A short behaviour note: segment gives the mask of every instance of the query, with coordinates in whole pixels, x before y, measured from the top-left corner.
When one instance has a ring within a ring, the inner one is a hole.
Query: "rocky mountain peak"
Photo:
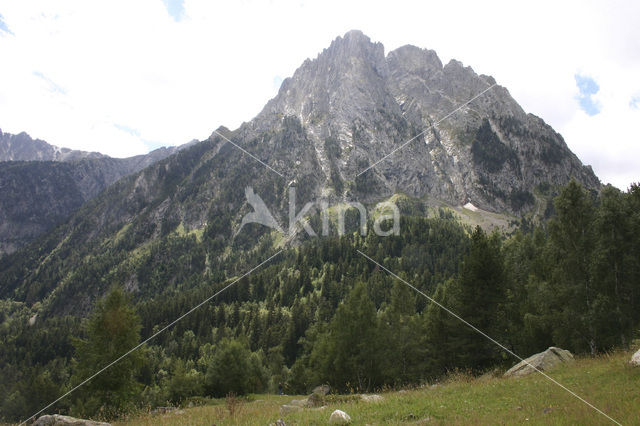
[[[455,205],[461,205],[469,201],[486,210],[518,212],[534,207],[536,187],[545,183],[564,184],[573,176],[588,187],[599,187],[599,180],[570,151],[560,136],[540,119],[526,114],[505,88],[497,85],[493,77],[478,74],[470,67],[453,58],[444,66],[435,51],[407,45],[385,54],[383,45],[372,41],[360,31],[351,31],[336,39],[313,60],[307,59],[293,76],[284,81],[278,94],[253,121],[242,129],[244,137],[256,137],[261,133],[280,125],[285,117],[294,117],[304,130],[305,139],[312,143],[325,183],[321,193],[348,199],[354,191],[380,197],[401,191],[418,196],[430,195]],[[416,141],[356,180],[360,172],[406,141],[415,137]],[[336,179],[356,185],[335,185]],[[471,104],[465,103],[482,93]],[[327,151],[327,143],[336,146]]]
[[[443,66],[436,52],[428,49],[424,49],[411,45],[405,45],[392,51],[388,54],[386,59],[389,64],[390,68],[397,72],[413,73],[425,79],[430,79],[437,73],[442,72]]]

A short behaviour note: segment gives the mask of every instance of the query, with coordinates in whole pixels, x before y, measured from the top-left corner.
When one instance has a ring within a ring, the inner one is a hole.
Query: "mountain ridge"
[[[13,252],[64,221],[83,204],[97,195],[104,189],[123,177],[143,169],[189,145],[185,144],[179,147],[163,147],[152,151],[147,154],[126,158],[114,158],[95,152],[78,151],[51,145],[40,139],[33,139],[25,132],[15,135],[0,131],[0,256]]]
[[[314,60],[306,60],[293,76],[284,80],[278,93],[255,118],[232,131],[220,127],[206,140],[193,145],[117,182],[85,205],[65,223],[1,264],[0,295],[31,303],[46,299],[50,309],[68,312],[74,301],[85,307],[111,283],[122,282],[146,298],[158,291],[158,281],[167,286],[177,285],[184,273],[151,279],[148,273],[168,262],[160,247],[175,238],[185,245],[189,258],[207,259],[189,272],[190,280],[220,280],[238,273],[248,254],[265,255],[278,243],[269,230],[253,223],[237,234],[243,215],[252,211],[244,196],[244,189],[251,186],[272,212],[288,212],[288,186],[296,186],[296,210],[308,202],[323,200],[332,203],[359,201],[371,206],[398,193],[405,193],[419,204],[441,201],[446,205],[459,206],[470,204],[488,212],[501,212],[517,217],[541,218],[549,208],[554,189],[574,179],[593,191],[600,189],[598,178],[569,150],[561,136],[541,119],[524,112],[503,87],[497,85],[491,76],[479,76],[456,60],[443,66],[434,51],[405,46],[384,55],[384,47],[357,31],[338,38]],[[358,174],[414,137],[412,142],[362,175]],[[318,219],[317,203],[308,213],[308,220]],[[257,162],[255,158],[282,173],[277,174]],[[306,238],[301,233],[289,243],[294,244]],[[491,86],[484,94],[465,106],[468,101]]]

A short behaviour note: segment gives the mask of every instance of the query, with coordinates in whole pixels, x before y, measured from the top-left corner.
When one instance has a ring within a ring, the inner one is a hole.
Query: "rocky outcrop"
[[[329,385],[321,385],[314,388],[311,394],[307,399],[306,407],[319,407],[324,405],[325,396],[331,391]]]
[[[65,220],[82,205],[119,179],[143,169],[187,146],[156,149],[148,154],[122,159],[111,158],[98,153],[90,153],[55,147],[41,140],[33,140],[25,133],[13,135],[0,132],[0,255],[11,253],[58,225]]]
[[[537,370],[546,371],[564,363],[569,363],[574,361],[574,357],[569,351],[555,347],[551,347],[543,352],[533,355],[517,364],[506,372],[503,376],[508,377],[518,377],[527,375],[536,372]]]
[[[105,156],[99,153],[74,150],[57,147],[39,139],[32,139],[27,133],[23,132],[16,135],[5,133],[0,129],[0,161],[75,161],[88,158],[104,158]]]
[[[637,350],[633,355],[630,361],[630,364],[634,366],[640,366],[640,350]]]
[[[398,191],[414,196],[430,196],[454,205],[470,203],[484,210],[520,214],[533,209],[542,187],[566,184],[573,177],[589,188],[598,188],[600,184],[590,168],[584,167],[558,134],[541,119],[525,112],[502,86],[489,76],[476,74],[471,68],[454,59],[444,66],[434,51],[406,45],[385,54],[384,47],[356,30],[336,39],[316,59],[305,61],[292,77],[285,79],[278,93],[255,119],[240,128],[237,135],[241,138],[255,138],[287,117],[296,118],[314,148],[324,181],[321,193],[347,198],[356,196],[359,200],[390,195]],[[413,137],[412,142],[364,174],[358,174]],[[335,184],[338,179],[353,185]],[[467,105],[468,101],[483,93]]]
[[[40,417],[32,426],[112,426],[108,423],[94,421],[75,418],[68,416],[58,415],[45,415]]]

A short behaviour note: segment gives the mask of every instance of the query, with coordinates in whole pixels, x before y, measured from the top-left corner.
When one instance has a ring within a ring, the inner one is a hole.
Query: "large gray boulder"
[[[92,421],[92,420],[79,419],[68,416],[60,415],[45,415],[40,417],[32,426],[112,426],[108,423]]]
[[[535,354],[517,364],[506,372],[503,376],[508,377],[514,376],[518,377],[530,374],[537,370],[546,371],[560,364],[574,361],[574,357],[569,351],[555,347],[550,347],[543,352]]]
[[[319,407],[324,405],[325,397],[330,391],[330,385],[321,385],[314,388],[312,393],[307,399],[306,407]]]
[[[630,361],[630,364],[634,366],[640,366],[640,350],[637,350],[633,355]]]

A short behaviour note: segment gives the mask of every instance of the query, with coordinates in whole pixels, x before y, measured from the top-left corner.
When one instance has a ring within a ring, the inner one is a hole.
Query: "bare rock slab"
[[[546,371],[555,367],[563,363],[569,363],[574,361],[573,355],[567,350],[555,347],[550,347],[543,352],[533,355],[517,364],[506,372],[503,376],[508,377],[517,377],[524,376],[536,372],[536,370]]]

